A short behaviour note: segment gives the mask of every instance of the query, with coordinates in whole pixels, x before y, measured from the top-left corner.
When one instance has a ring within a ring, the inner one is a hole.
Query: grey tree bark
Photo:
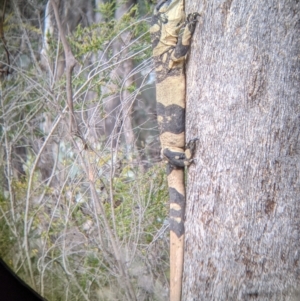
[[[200,139],[196,156],[196,164],[189,168],[186,216],[186,241],[183,290],[183,300],[300,300],[300,141],[300,121],[299,86],[300,54],[299,30],[300,2],[295,0],[238,1],[232,0],[214,0],[210,1],[189,1],[186,8],[187,12],[199,11],[203,14],[195,33],[187,73],[187,140],[196,136]]]

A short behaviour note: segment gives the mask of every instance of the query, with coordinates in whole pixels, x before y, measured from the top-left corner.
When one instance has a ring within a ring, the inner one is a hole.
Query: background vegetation
[[[159,147],[157,135],[150,42],[148,31],[151,7],[148,1],[79,1],[14,0],[1,2],[1,31],[0,74],[1,78],[0,95],[0,184],[0,255],[18,275],[49,300],[164,300],[168,294],[168,283],[167,192],[163,165],[159,164]]]

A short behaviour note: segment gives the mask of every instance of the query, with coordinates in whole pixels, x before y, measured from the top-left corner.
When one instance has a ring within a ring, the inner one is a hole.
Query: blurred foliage
[[[129,276],[139,300],[163,300],[167,284],[168,264],[167,207],[168,197],[164,165],[152,163],[153,154],[145,152],[145,165],[138,160],[140,154],[135,154],[129,158],[122,138],[118,149],[111,149],[103,138],[99,139],[86,150],[77,137],[70,137],[65,120],[66,79],[63,73],[58,79],[55,74],[58,62],[63,62],[62,45],[58,40],[57,32],[42,34],[46,1],[16,1],[19,11],[14,10],[9,0],[5,17],[4,32],[11,59],[10,74],[0,78],[0,182],[2,189],[0,193],[0,255],[30,285],[30,265],[33,271],[35,287],[49,300],[124,300],[124,289],[119,282],[119,273],[104,222],[104,216],[117,240],[129,272]],[[131,58],[137,67],[150,57],[149,15],[151,7],[148,1],[141,0],[117,20],[114,16],[117,7],[115,1],[104,1],[95,11],[106,17],[102,22],[88,26],[79,25],[67,38],[78,63],[73,73],[72,84],[75,111],[82,118],[81,127],[88,132],[86,112],[93,103],[99,107],[99,120],[106,118],[101,101],[106,97],[120,92],[121,83],[110,78],[110,72],[124,57],[115,54],[112,46],[125,31],[130,41],[127,47],[126,56]],[[95,189],[101,204],[95,202],[87,175],[87,168],[93,171]],[[134,96],[140,88],[138,80],[125,89]],[[46,40],[48,46],[46,62],[42,62],[41,47]],[[28,259],[23,247],[25,243],[24,230],[27,226]],[[6,62],[6,54],[0,51],[0,65]],[[62,122],[49,135],[51,128],[60,117]],[[87,92],[93,92],[97,95],[86,101]],[[109,82],[116,85],[106,90],[101,89]],[[146,284],[139,279],[146,274]],[[147,123],[145,112],[142,123]],[[146,287],[151,282],[151,289]],[[104,213],[100,210],[103,205]]]

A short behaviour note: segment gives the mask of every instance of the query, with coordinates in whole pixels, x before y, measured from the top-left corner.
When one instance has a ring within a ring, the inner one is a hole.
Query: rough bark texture
[[[299,33],[300,1],[268,0],[237,1],[233,0],[224,1],[215,0],[207,2],[188,1],[187,12],[198,11],[203,13],[202,20],[195,33],[187,75],[187,139],[197,136],[200,140],[196,156],[196,164],[189,169],[186,218],[186,242],[183,293],[183,300],[300,300],[300,153],[299,56],[300,52]]]

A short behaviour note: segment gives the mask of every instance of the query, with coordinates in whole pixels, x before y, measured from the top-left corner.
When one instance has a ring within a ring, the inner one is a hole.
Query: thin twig
[[[71,48],[66,38],[66,34],[64,29],[61,23],[57,5],[55,1],[56,0],[50,0],[54,13],[57,24],[60,37],[63,47],[65,56],[66,64],[66,87],[67,101],[69,109],[69,129],[71,133],[74,133],[79,134],[75,117],[73,103],[72,78],[72,73],[74,68],[76,64],[76,60],[71,50]]]
[[[66,110],[66,106],[63,111],[59,117],[57,119],[48,135],[43,144],[36,157],[30,172],[28,182],[26,198],[25,206],[24,221],[24,244],[25,252],[29,269],[30,277],[33,284],[34,286],[34,281],[29,251],[29,241],[28,243],[29,226],[28,219],[30,203],[31,191],[32,186],[33,182],[33,176],[40,158],[45,148],[48,143],[61,120]]]

